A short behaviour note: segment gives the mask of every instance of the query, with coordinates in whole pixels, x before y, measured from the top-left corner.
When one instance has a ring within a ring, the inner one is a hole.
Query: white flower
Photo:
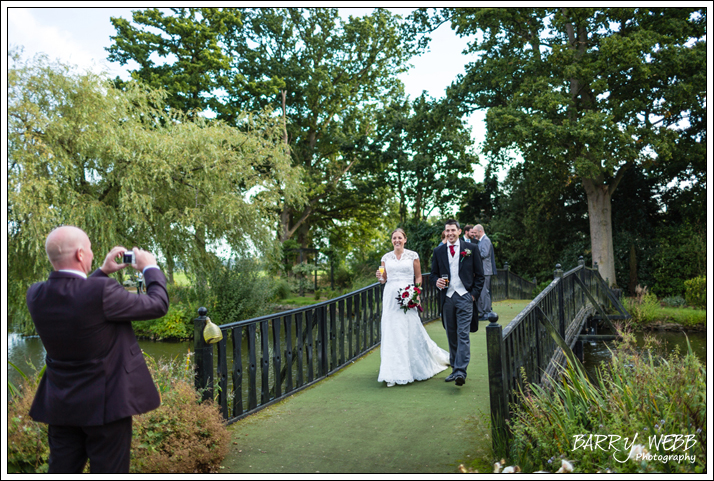
[[[509,466],[503,469],[502,473],[504,474],[511,473],[517,473],[521,472],[521,471],[520,467],[516,465],[517,466]]]
[[[571,463],[563,458],[562,462],[561,467],[556,473],[570,473],[573,471],[573,467]]]
[[[648,450],[642,444],[636,444],[638,445],[633,445],[631,449],[629,454],[628,459],[632,459],[636,461],[642,459],[644,455],[648,454]]]

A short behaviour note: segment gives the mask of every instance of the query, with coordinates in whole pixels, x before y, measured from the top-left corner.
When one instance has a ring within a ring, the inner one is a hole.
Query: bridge
[[[234,448],[224,463],[226,472],[454,472],[458,462],[466,462],[481,451],[485,456],[495,432],[504,427],[509,397],[519,381],[521,368],[541,373],[563,362],[558,357],[572,354],[573,335],[566,335],[567,342],[559,343],[544,321],[573,333],[594,327],[593,312],[609,322],[612,317],[602,309],[609,291],[597,272],[581,265],[567,274],[556,271],[554,282],[532,302],[534,284],[502,268],[492,280],[492,290],[500,320],[472,335],[472,354],[467,384],[461,389],[443,382],[448,370],[427,381],[389,388],[377,382],[381,285],[376,284],[329,301],[299,309],[220,326],[224,336],[215,346],[203,343],[202,333],[207,313],[203,309],[195,322],[196,383],[206,398],[216,398],[228,425],[242,419],[233,428]],[[438,318],[435,289],[426,281],[422,319],[431,337],[441,346],[448,346],[441,322],[429,322]],[[494,329],[500,329],[500,340],[495,341]],[[537,356],[527,356],[534,346]]]

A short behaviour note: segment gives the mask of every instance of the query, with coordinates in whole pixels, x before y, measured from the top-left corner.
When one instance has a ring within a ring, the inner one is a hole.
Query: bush
[[[604,472],[702,472],[706,467],[706,370],[691,350],[683,358],[674,353],[666,357],[651,354],[645,355],[634,352],[634,337],[621,332],[625,341],[613,352],[611,364],[603,366],[598,373],[596,384],[592,384],[584,373],[570,365],[564,370],[562,382],[555,382],[552,392],[534,384],[521,393],[522,404],[515,408],[514,414],[509,422],[513,436],[509,452],[510,462],[519,465],[524,472],[539,470],[555,471],[566,456],[575,467],[575,472],[587,473]],[[677,453],[649,445],[650,436],[668,435],[691,435],[696,442],[686,453],[696,461],[638,461],[628,458],[631,446],[626,444],[625,437],[632,441],[637,434],[637,442],[654,455],[685,454],[681,448]],[[600,449],[575,448],[575,435],[620,435],[619,439],[609,438]]]
[[[156,362],[150,357],[146,360],[162,398],[162,405],[157,409],[134,418],[133,427],[131,473],[215,473],[227,453],[230,436],[217,405],[210,401],[200,402],[200,393],[193,388],[193,370],[188,355],[185,360]]]
[[[193,387],[193,372],[190,356],[181,359],[155,362],[152,357],[147,357],[147,363],[162,398],[162,405],[155,410],[133,418],[133,431],[130,473],[204,473],[215,472],[228,451],[230,436],[217,406],[211,401],[200,402],[200,395]],[[28,415],[38,384],[35,376],[31,376],[22,383],[21,395],[13,398],[8,404],[8,432],[7,455],[9,472],[41,473],[47,472],[49,452],[47,437],[47,425],[33,421]]]
[[[685,304],[685,300],[683,297],[679,296],[672,296],[662,299],[662,303],[667,306],[672,307],[683,307]]]
[[[274,297],[278,300],[282,300],[290,296],[291,292],[290,283],[284,279],[280,279],[274,282],[273,289],[273,293]]]
[[[225,265],[219,266],[209,273],[210,301],[206,306],[209,310],[208,315],[216,325],[220,325],[253,318],[265,314],[273,295],[272,279],[261,275],[261,264],[253,259],[234,258]]]
[[[659,309],[659,303],[657,299],[653,294],[649,293],[647,287],[642,287],[638,285],[636,288],[636,297],[632,298],[625,298],[625,305],[632,317],[633,321],[639,324],[645,324],[657,320],[657,317]]]
[[[8,423],[7,432],[7,468],[9,473],[46,473],[48,468],[49,448],[47,440],[47,425],[33,421],[28,414],[34,398],[38,383],[33,375],[29,378],[25,379],[19,388],[20,394],[12,398],[8,405],[7,419]]]
[[[685,297],[688,305],[699,307],[706,307],[706,276],[701,276],[685,281]]]

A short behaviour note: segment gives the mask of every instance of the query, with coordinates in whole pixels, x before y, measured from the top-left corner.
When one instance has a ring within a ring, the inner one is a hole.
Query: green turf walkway
[[[479,331],[471,335],[471,357],[466,384],[460,388],[443,380],[451,371],[450,367],[430,380],[387,388],[385,383],[377,382],[380,360],[379,348],[375,349],[344,369],[311,387],[230,426],[233,441],[220,473],[455,473],[459,464],[490,455],[491,435],[488,427],[489,407],[485,327],[488,323],[482,322]],[[493,309],[500,317],[499,322],[505,327],[530,301],[503,301],[494,304]],[[427,332],[438,345],[446,349],[448,345],[440,320],[426,324]]]

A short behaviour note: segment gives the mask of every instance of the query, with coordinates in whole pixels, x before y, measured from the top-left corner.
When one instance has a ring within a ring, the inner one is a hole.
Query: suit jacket
[[[475,327],[472,322],[472,332],[478,329],[478,310],[475,304],[478,299],[483,288],[485,279],[483,271],[483,267],[476,244],[466,243],[461,239],[460,244],[461,253],[470,250],[471,254],[459,259],[459,276],[466,290],[473,296],[474,302],[474,315],[476,322]],[[448,243],[442,243],[434,249],[432,257],[432,265],[430,275],[430,281],[435,286],[438,279],[442,274],[446,274],[451,277],[450,273]],[[443,323],[443,305],[445,301],[447,288],[439,290],[439,311],[441,314]]]
[[[480,257],[482,258],[483,264],[484,275],[496,275],[497,271],[494,248],[488,236],[484,234],[479,241],[478,248],[480,252]]]
[[[47,281],[33,284],[26,294],[27,305],[46,352],[46,370],[40,382],[29,414],[34,420],[48,424],[74,426],[96,426],[155,409],[160,405],[160,399],[133,331],[131,321],[155,319],[166,314],[169,304],[165,277],[159,269],[151,268],[145,272],[146,295],[136,295],[127,291],[117,282],[98,269],[85,279],[75,274],[53,271]]]

